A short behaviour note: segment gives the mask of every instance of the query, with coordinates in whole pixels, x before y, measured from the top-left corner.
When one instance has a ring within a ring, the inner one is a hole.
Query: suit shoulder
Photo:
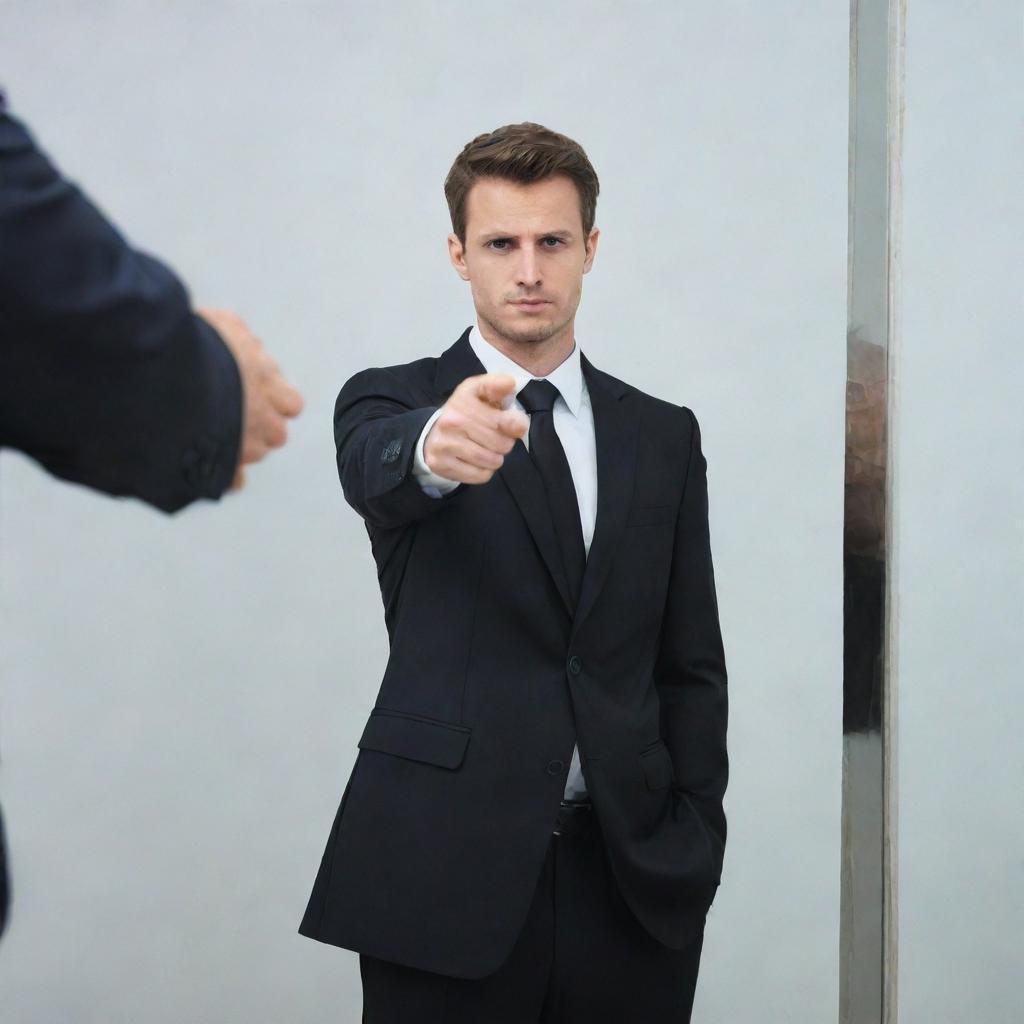
[[[636,386],[620,381],[626,395],[639,404],[645,417],[649,422],[677,430],[682,429],[688,434],[691,427],[696,421],[695,415],[687,405],[677,404],[646,392]]]
[[[420,398],[429,394],[436,370],[437,357],[424,357],[410,362],[364,368],[352,374],[341,387],[335,407],[345,405],[360,398],[376,395]]]

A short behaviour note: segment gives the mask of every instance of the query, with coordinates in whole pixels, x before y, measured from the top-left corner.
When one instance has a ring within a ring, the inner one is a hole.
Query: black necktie
[[[533,379],[518,392],[517,398],[531,417],[529,432],[529,453],[541,476],[546,489],[549,508],[562,554],[563,562],[574,606],[578,603],[586,561],[586,551],[584,543],[577,495],[566,455],[554,427],[553,408],[559,389],[549,381]]]

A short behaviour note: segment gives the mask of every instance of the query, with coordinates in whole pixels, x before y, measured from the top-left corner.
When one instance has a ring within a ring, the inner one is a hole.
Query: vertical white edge
[[[898,930],[899,926],[898,787],[899,623],[899,447],[898,440],[901,406],[902,149],[904,122],[905,31],[908,0],[889,0],[887,138],[888,205],[887,328],[886,494],[885,623],[883,729],[883,979],[882,1024],[896,1024],[898,1017]]]

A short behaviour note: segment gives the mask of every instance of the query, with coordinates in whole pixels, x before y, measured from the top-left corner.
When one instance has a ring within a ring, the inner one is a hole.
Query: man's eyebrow
[[[478,236],[478,241],[485,243],[492,240],[499,239],[510,239],[518,237],[514,232],[491,231]],[[570,240],[574,237],[573,232],[567,229],[556,229],[538,233],[536,237],[541,238],[554,237]]]

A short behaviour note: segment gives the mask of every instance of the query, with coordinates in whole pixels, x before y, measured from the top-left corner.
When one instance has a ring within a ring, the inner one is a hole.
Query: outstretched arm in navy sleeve
[[[96,207],[53,166],[21,123],[0,109],[0,445],[21,449],[55,475],[115,495],[133,495],[164,511],[174,512],[200,497],[218,498],[231,482],[239,463],[244,397],[237,363],[216,330],[191,310],[185,287],[164,264],[132,248]]]

